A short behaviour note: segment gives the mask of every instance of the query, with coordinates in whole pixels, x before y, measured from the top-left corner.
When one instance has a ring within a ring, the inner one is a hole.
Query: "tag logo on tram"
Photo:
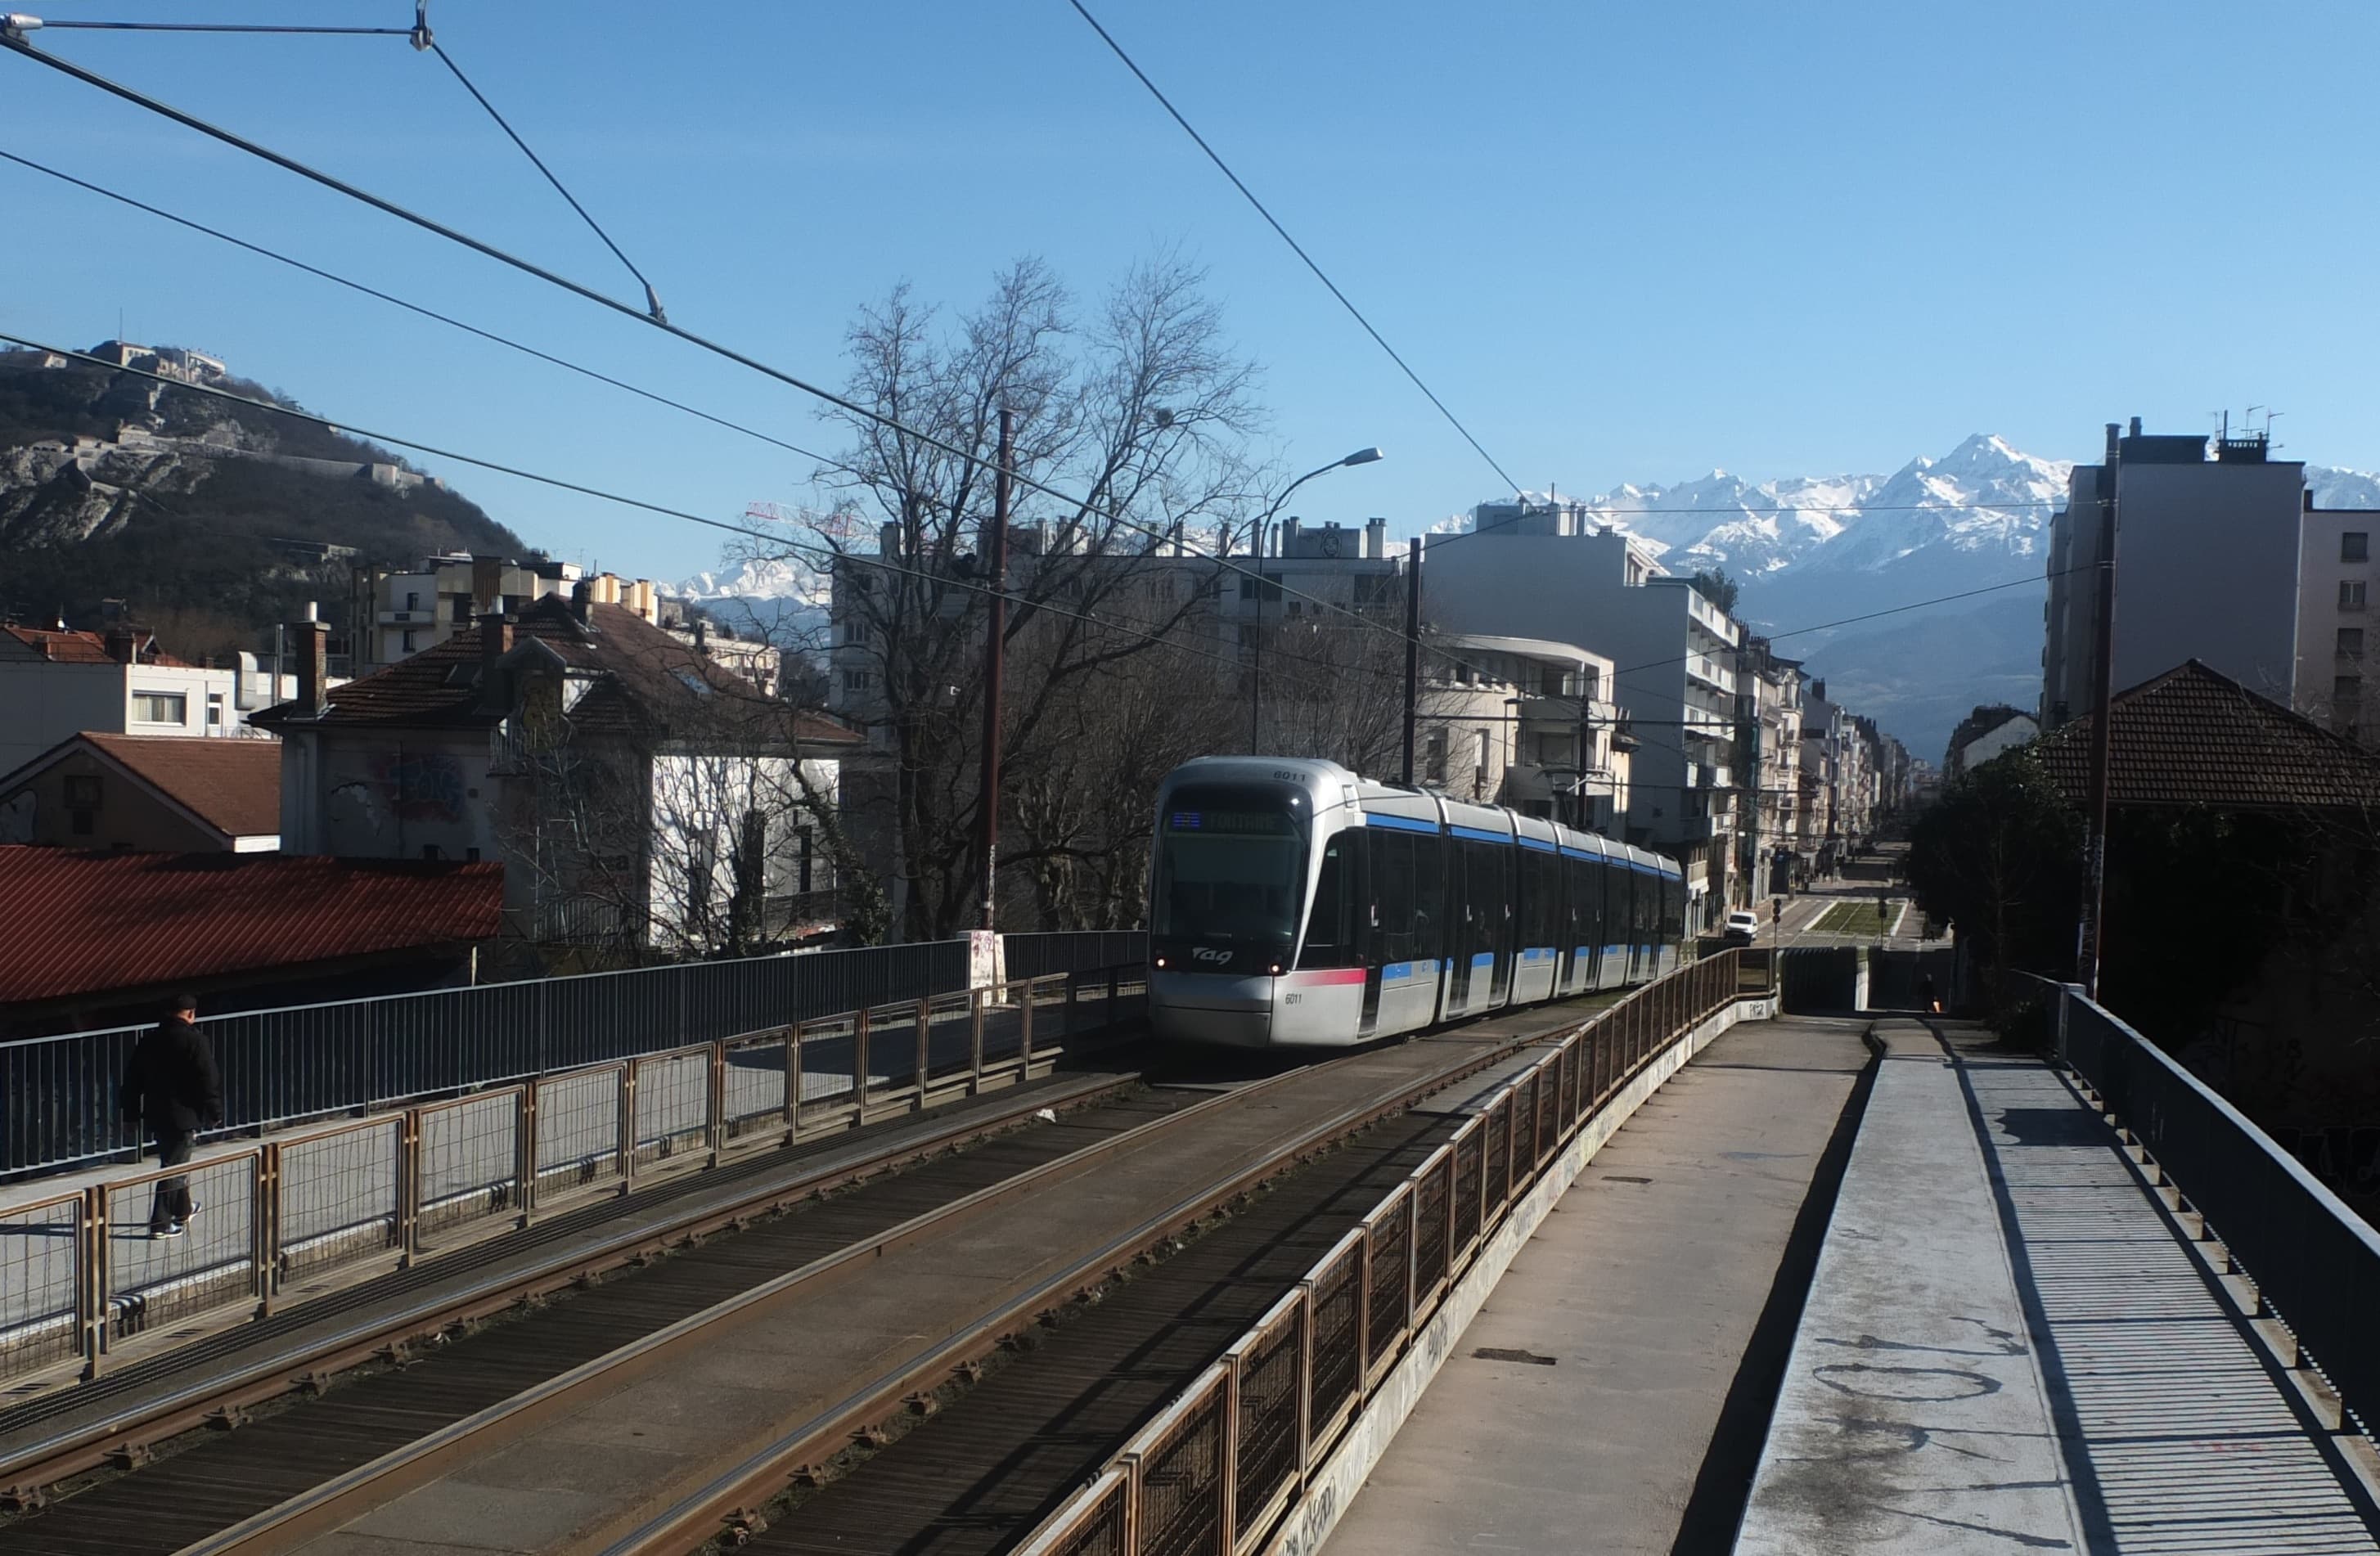
[[[1221,964],[1230,962],[1234,954],[1232,951],[1203,947],[1196,947],[1191,954],[1194,959],[1204,962]]]

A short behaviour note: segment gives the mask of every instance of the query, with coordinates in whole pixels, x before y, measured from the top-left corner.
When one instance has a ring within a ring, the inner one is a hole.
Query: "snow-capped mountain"
[[[1583,502],[1592,515],[1648,542],[1673,574],[1719,567],[1743,585],[1737,613],[1787,654],[1803,658],[1846,704],[1878,718],[1919,755],[1935,760],[1952,725],[1977,701],[2031,702],[2038,692],[2043,555],[2051,517],[2066,503],[2071,463],[2029,456],[1996,435],[1976,433],[1939,457],[1918,457],[1889,475],[1852,474],[1749,482],[1721,471],[1677,484],[1625,484]],[[2318,506],[2380,509],[2380,474],[2308,464],[2305,480]]]
[[[700,602],[732,599],[793,601],[823,608],[829,603],[830,583],[822,571],[797,559],[747,558],[722,562],[722,570],[700,572],[677,583],[673,591],[677,597]]]
[[[1876,572],[1932,545],[1997,555],[2031,556],[2066,490],[2070,465],[2024,455],[1997,436],[1976,433],[1939,458],[1918,457],[1890,475],[1854,474],[1748,482],[1721,471],[1677,485],[1626,485],[1585,501],[1585,506],[1608,523],[1640,536],[1658,548],[1673,572],[1718,565],[1748,582],[1805,565]]]

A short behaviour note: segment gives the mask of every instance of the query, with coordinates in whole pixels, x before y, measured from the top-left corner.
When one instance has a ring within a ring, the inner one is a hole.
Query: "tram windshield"
[[[1307,826],[1298,797],[1275,791],[1184,787],[1172,796],[1160,815],[1151,899],[1151,932],[1167,940],[1201,940],[1242,943],[1291,942],[1301,920]]]

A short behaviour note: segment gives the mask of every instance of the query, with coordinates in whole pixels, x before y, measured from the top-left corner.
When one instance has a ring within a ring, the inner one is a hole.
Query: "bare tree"
[[[881,839],[901,896],[897,930],[906,938],[941,937],[970,922],[981,888],[976,845],[985,600],[982,554],[991,519],[998,420],[1003,406],[1014,414],[1014,469],[1078,499],[1064,502],[1019,484],[1014,496],[1007,638],[1012,653],[1002,728],[1003,762],[1028,778],[1044,747],[1063,741],[1115,667],[1156,650],[1198,610],[1199,590],[1175,589],[1161,601],[1143,585],[1182,570],[1150,538],[1234,522],[1255,481],[1245,444],[1261,419],[1250,397],[1253,369],[1229,350],[1196,270],[1167,259],[1134,270],[1085,321],[1045,265],[1026,260],[1003,272],[982,307],[945,325],[904,287],[864,313],[848,336],[851,399],[923,437],[867,417],[846,417],[855,443],[817,476],[840,500],[834,523],[817,527],[804,543],[837,553],[838,633],[834,662],[881,751],[880,773],[851,772],[846,812]],[[880,541],[855,540],[854,518],[873,518]],[[1041,820],[1066,834],[1052,808]]]

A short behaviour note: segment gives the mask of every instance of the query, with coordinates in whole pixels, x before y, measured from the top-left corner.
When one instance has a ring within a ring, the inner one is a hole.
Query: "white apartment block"
[[[2368,742],[2380,734],[2380,722],[2371,718],[2365,706],[2366,662],[2380,650],[2380,638],[2373,634],[2374,536],[2380,531],[2380,511],[2305,508],[2301,533],[2295,709],[2343,735]]]
[[[1425,617],[1434,626],[1455,632],[1514,634],[1585,645],[1614,663],[1612,699],[1628,717],[1636,739],[1625,839],[1674,855],[1686,867],[1694,927],[1706,927],[1744,893],[1738,879],[1736,771],[1739,625],[1683,579],[1664,575],[1653,552],[1630,535],[1594,528],[1594,518],[1572,504],[1482,504],[1472,535],[1433,537],[1424,557]]]
[[[192,664],[157,650],[153,636],[142,628],[123,626],[101,632],[0,626],[0,773],[9,772],[79,732],[161,736],[229,737],[246,734],[237,671]]]

